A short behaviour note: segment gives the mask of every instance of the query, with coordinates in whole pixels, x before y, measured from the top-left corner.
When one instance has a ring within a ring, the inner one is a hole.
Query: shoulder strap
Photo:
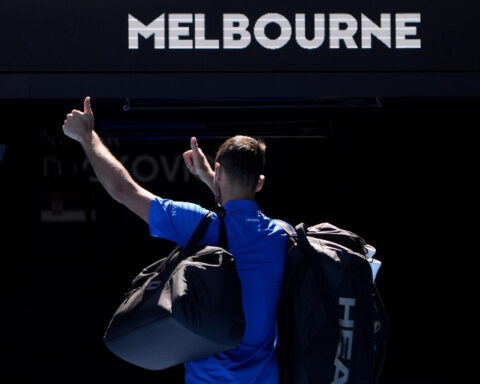
[[[297,237],[297,241],[299,245],[308,257],[312,257],[311,256],[312,247],[308,239],[307,234],[308,229],[304,223],[299,223],[295,228]]]
[[[218,205],[216,209],[216,213],[220,220],[220,225],[219,238],[218,245],[224,249],[228,251],[228,238],[226,228],[224,221],[224,220],[226,213],[225,209],[222,206]]]
[[[189,240],[183,251],[183,255],[188,255],[192,253],[197,245],[201,240],[204,236],[212,218],[213,213],[210,210],[202,219],[195,231]]]
[[[276,224],[278,224],[290,237],[294,237],[296,236],[296,232],[295,231],[290,225],[283,221],[279,220],[274,220]]]
[[[290,239],[296,243],[308,256],[311,249],[311,246],[308,240],[307,235],[307,226],[303,223],[298,224],[294,229],[288,224],[279,220],[274,221],[283,228],[285,232],[289,235]]]
[[[209,211],[202,219],[195,231],[189,240],[183,251],[183,255],[190,255],[194,250],[197,245],[203,238],[211,221],[213,215],[213,211]],[[228,239],[226,229],[224,222],[224,218],[226,213],[224,207],[219,206],[214,210],[220,220],[220,225],[219,238],[218,245],[228,251]]]

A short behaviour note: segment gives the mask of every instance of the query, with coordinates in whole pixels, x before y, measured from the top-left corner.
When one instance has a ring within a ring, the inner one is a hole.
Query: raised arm
[[[84,111],[74,110],[67,116],[63,126],[63,130],[65,135],[79,142],[84,150],[98,179],[112,198],[124,205],[148,223],[150,204],[154,195],[137,184],[125,168],[113,155],[103,143],[98,135],[94,130],[94,120],[93,113],[90,102],[90,97],[86,97],[84,101]]]
[[[211,190],[215,195],[215,174],[201,148],[199,148],[197,139],[193,136],[190,141],[191,150],[187,151],[183,154],[184,160],[187,167],[191,173],[199,177],[201,181],[205,183]]]

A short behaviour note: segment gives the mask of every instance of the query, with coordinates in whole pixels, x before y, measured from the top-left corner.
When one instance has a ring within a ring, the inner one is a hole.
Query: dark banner
[[[64,72],[68,73],[211,72],[328,72],[439,71],[470,72],[480,70],[480,56],[478,48],[480,25],[478,19],[480,4],[470,0],[389,0],[364,2],[349,0],[298,0],[289,2],[245,0],[241,2],[177,0],[49,0],[2,1],[0,5],[0,72],[7,73]]]

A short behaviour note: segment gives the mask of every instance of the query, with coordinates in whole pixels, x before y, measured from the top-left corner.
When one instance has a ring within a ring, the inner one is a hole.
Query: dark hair
[[[249,187],[253,189],[256,185],[259,177],[263,172],[265,164],[265,158],[266,146],[262,139],[257,139],[252,137],[237,135],[226,140],[220,147],[217,153],[215,161],[221,164],[226,171],[230,179],[233,181]]]

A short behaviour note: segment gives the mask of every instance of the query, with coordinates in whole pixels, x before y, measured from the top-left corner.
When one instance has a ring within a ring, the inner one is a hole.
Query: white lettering
[[[155,49],[165,49],[165,18],[164,14],[161,15],[151,23],[147,26],[142,23],[130,14],[128,16],[129,41],[128,42],[129,49],[139,49],[138,35],[148,38],[154,34],[154,45]]]
[[[356,300],[353,298],[348,298],[340,297],[339,300],[339,304],[343,306],[344,306],[344,315],[343,319],[339,319],[339,322],[340,326],[347,328],[353,328],[354,326],[354,321],[349,319],[350,315],[350,307],[351,307],[355,306]]]
[[[330,14],[329,22],[330,36],[330,48],[335,49],[340,49],[340,41],[343,40],[345,44],[348,49],[354,49],[358,47],[353,37],[357,31],[357,21],[352,15],[348,14]],[[341,29],[340,26],[346,24],[346,29]]]
[[[270,50],[277,50],[284,47],[292,38],[293,32],[297,46],[303,49],[313,50],[321,47],[326,39],[326,35],[328,31],[328,49],[338,49],[345,47],[349,49],[371,49],[373,36],[387,48],[392,48],[392,29],[395,28],[395,49],[416,49],[421,48],[421,39],[417,37],[417,26],[410,23],[421,23],[421,13],[406,13],[394,14],[395,22],[394,28],[391,13],[380,13],[380,26],[375,23],[362,12],[358,21],[353,15],[344,13],[334,13],[328,14],[329,20],[328,30],[325,26],[325,13],[313,13],[313,33],[307,35],[306,13],[295,13],[294,18],[295,26],[292,31],[292,26],[288,18],[278,13],[269,13],[262,15],[256,20],[252,33],[249,18],[245,14],[231,13],[223,14],[223,38],[206,38],[207,15],[203,13],[173,13],[171,14],[163,14],[146,26],[129,13],[128,17],[129,39],[128,45],[130,49],[139,49],[139,36],[146,38],[154,36],[154,49],[165,49],[166,34],[168,33],[168,49],[206,49],[215,50],[220,49],[220,40],[222,40],[222,49],[246,49],[250,44],[253,36],[260,46]],[[270,24],[276,24],[280,31],[278,36],[274,37],[268,36],[266,30]],[[358,34],[362,35],[356,38]]]
[[[381,16],[381,25],[379,26],[374,23],[368,17],[363,14],[361,16],[361,20],[362,48],[367,49],[371,49],[372,36],[374,36],[387,46],[389,48],[391,48],[391,18],[390,14],[382,13]]]
[[[339,318],[340,332],[340,339],[338,344],[337,353],[334,364],[335,366],[335,373],[334,378],[331,384],[343,384],[347,383],[349,376],[349,368],[339,359],[341,358],[345,360],[351,360],[352,354],[353,340],[354,332],[353,334],[354,320],[350,319],[350,308],[354,306],[356,302],[355,298],[351,298],[339,297],[339,305],[343,306],[343,317]]]
[[[345,329],[341,328],[340,330],[341,338],[341,343],[342,347],[341,352],[341,358],[343,359],[350,360],[351,358],[352,350],[353,334],[353,330],[351,329]]]
[[[407,39],[407,36],[412,36],[416,35],[417,31],[417,26],[407,26],[406,23],[420,23],[421,19],[421,15],[418,13],[404,13],[396,15],[396,49],[407,49],[412,48],[417,49],[421,48],[421,39]]]
[[[325,36],[325,14],[314,14],[314,37],[310,40],[306,38],[306,29],[305,14],[295,14],[295,28],[296,40],[299,46],[305,49],[317,49],[323,44]]]
[[[248,17],[242,14],[224,14],[223,19],[223,34],[224,32],[223,47],[225,49],[242,49],[247,48],[251,41],[251,34],[247,29],[249,25],[249,21]],[[238,37],[237,39],[234,37]]]
[[[334,362],[335,366],[335,373],[334,378],[331,384],[346,384],[348,380],[349,376],[349,370],[337,357]]]
[[[205,37],[205,14],[195,14],[195,49],[219,49],[219,40],[207,40]]]
[[[292,31],[291,25],[287,19],[283,16],[277,13],[270,13],[262,16],[258,19],[254,27],[254,33],[255,37],[259,44],[268,49],[274,50],[281,48],[288,43],[291,37]],[[265,35],[265,30],[266,26],[271,23],[276,23],[280,28],[280,34],[276,39],[271,39]]]
[[[169,20],[168,18],[169,28],[169,49],[193,49],[193,41],[189,39],[182,38],[190,35],[190,27],[180,24],[191,24],[193,21],[193,14],[169,14]]]

